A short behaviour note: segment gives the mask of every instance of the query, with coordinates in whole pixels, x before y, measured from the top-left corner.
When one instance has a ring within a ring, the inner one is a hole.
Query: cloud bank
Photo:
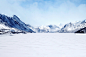
[[[44,0],[2,0],[2,1],[0,0],[0,13],[3,14],[7,15],[8,16],[17,15],[20,19],[26,23],[27,23],[34,26],[46,25],[51,24],[56,24],[56,25],[60,23],[64,23],[63,24],[65,23],[77,21],[86,19],[86,12],[85,14],[86,10],[86,6],[85,2],[86,2],[85,0],[81,1],[83,0],[46,0],[48,1]]]

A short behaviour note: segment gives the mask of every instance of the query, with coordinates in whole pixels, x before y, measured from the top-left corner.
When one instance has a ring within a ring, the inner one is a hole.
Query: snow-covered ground
[[[86,35],[84,34],[85,35],[81,34],[65,33],[29,33],[27,34],[20,34],[11,36],[7,35],[1,36],[0,34],[0,57],[86,57]]]

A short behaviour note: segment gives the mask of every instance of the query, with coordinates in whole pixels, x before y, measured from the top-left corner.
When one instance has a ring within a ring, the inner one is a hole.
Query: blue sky
[[[3,14],[8,15],[6,16],[11,16],[16,15],[24,22],[33,26],[47,25],[52,24],[54,25],[55,24],[57,25],[61,23],[63,24],[71,22],[80,21],[84,20],[85,18],[86,20],[86,12],[85,14],[86,10],[86,0],[0,0],[0,13]]]

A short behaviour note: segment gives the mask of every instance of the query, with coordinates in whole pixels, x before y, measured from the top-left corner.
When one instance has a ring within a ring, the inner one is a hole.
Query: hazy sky
[[[56,24],[56,25],[60,23],[64,23],[62,24],[76,21],[80,21],[86,19],[86,0],[0,0],[0,13],[3,14],[4,14],[11,17],[11,16],[16,15],[24,22],[33,26],[47,25],[50,24]]]

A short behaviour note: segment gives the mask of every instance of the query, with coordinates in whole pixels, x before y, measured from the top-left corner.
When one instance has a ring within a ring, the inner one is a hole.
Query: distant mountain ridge
[[[86,18],[85,20],[73,23],[69,22],[71,23],[68,23],[61,27],[56,25],[50,25],[37,27],[35,29],[36,32],[41,33],[73,33],[81,29],[82,28],[86,27]]]
[[[35,32],[33,30],[28,27],[27,26],[24,22],[23,22],[15,15],[12,16],[14,17],[9,17],[5,15],[0,14],[0,23],[12,28],[15,28],[23,31],[30,32],[30,33]]]

